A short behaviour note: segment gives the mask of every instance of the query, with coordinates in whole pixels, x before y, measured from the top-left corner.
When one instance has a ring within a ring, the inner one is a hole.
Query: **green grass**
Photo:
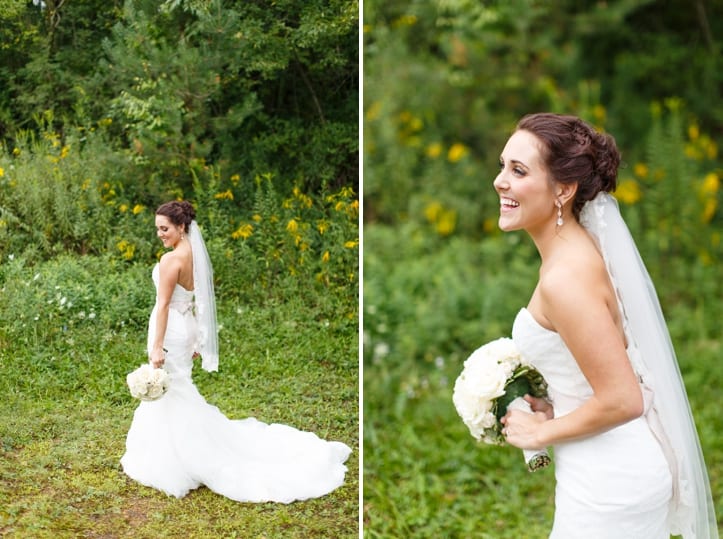
[[[459,417],[452,402],[453,384],[470,352],[487,341],[510,334],[514,315],[526,302],[534,286],[538,264],[529,244],[513,234],[479,241],[459,237],[437,242],[412,226],[365,226],[364,279],[364,378],[363,382],[364,440],[363,522],[365,538],[545,539],[551,531],[554,506],[554,468],[527,472],[519,449],[477,444]],[[707,464],[718,519],[723,517],[723,426],[718,395],[723,384],[722,344],[718,327],[722,308],[719,293],[705,295],[707,302],[697,304],[676,300],[675,282],[657,282],[689,396]],[[719,290],[715,280],[686,281],[685,289]],[[702,279],[715,278],[715,272],[700,273]],[[670,264],[687,264],[681,260],[671,260]]]
[[[121,470],[119,460],[124,451],[125,437],[137,403],[128,394],[124,376],[145,360],[145,325],[153,295],[149,267],[128,266],[101,273],[102,260],[69,258],[32,267],[4,267],[2,328],[0,332],[0,390],[4,397],[0,406],[0,536],[24,538],[65,537],[229,537],[260,538],[357,537],[359,532],[358,345],[355,309],[346,301],[307,294],[277,294],[274,299],[251,304],[225,299],[219,303],[221,359],[219,373],[205,373],[197,364],[193,377],[202,394],[231,418],[255,417],[266,422],[280,422],[317,433],[320,437],[343,441],[353,448],[345,484],[327,497],[289,504],[253,504],[233,502],[202,487],[179,500],[131,481]],[[57,288],[76,304],[65,311],[47,302]],[[128,306],[121,300],[132,292],[134,311],[124,320]],[[91,306],[98,314],[91,320],[77,317],[81,307],[88,313]],[[44,309],[33,317],[32,308]]]

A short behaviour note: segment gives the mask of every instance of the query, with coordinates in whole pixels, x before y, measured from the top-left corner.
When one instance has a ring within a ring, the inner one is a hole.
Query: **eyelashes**
[[[519,166],[515,165],[512,168],[512,170],[513,174],[518,177],[523,177],[527,174],[525,170]],[[499,167],[502,171],[505,167],[504,161],[500,160],[499,163]]]

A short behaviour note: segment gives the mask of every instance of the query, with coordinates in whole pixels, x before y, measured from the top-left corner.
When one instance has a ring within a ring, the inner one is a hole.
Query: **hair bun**
[[[618,170],[620,163],[621,157],[615,141],[611,135],[604,133],[595,133],[593,141],[595,151],[594,168],[596,174],[599,178],[601,191],[610,192],[614,191],[616,187]]]
[[[187,223],[189,223],[195,219],[196,213],[194,208],[190,202],[183,200],[185,201],[180,201],[180,205],[182,210],[187,218]]]

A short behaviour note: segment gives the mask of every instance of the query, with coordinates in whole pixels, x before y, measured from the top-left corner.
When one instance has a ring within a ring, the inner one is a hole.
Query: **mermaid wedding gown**
[[[671,473],[662,449],[649,427],[644,416],[602,433],[583,439],[554,445],[554,455],[556,483],[555,502],[555,517],[550,539],[669,539],[667,516],[673,488]],[[556,418],[569,413],[584,403],[592,394],[592,389],[559,334],[540,325],[527,309],[522,309],[515,319],[512,336],[521,354],[539,370],[548,383],[549,395],[553,405]],[[628,347],[628,355],[639,353],[632,347]]]
[[[179,498],[202,485],[231,499],[244,502],[278,502],[285,503],[322,496],[343,485],[346,469],[345,463],[352,449],[340,442],[322,440],[314,434],[278,424],[266,424],[253,418],[230,420],[201,396],[191,378],[194,352],[198,330],[194,309],[194,294],[177,284],[172,296],[164,345],[167,351],[164,367],[170,375],[170,388],[160,400],[139,403],[126,440],[126,452],[121,460],[124,472],[134,480]],[[157,305],[150,316],[148,344],[153,342]],[[153,279],[157,289],[159,280],[159,268],[157,264],[153,271]]]

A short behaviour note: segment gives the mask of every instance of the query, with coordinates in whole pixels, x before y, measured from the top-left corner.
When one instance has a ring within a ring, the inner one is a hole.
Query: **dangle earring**
[[[562,216],[562,206],[560,202],[556,200],[555,204],[557,208],[557,218],[556,222],[557,226],[563,226],[564,222]]]

